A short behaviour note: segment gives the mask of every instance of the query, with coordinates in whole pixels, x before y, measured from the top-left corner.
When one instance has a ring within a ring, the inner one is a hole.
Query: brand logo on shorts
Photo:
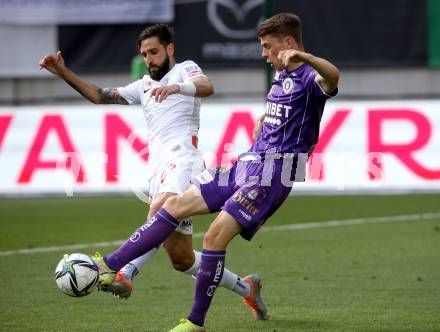
[[[236,192],[232,198],[234,202],[236,202],[242,206],[249,212],[253,215],[256,215],[259,211],[260,210],[256,208],[254,204],[243,196],[241,192]]]
[[[252,190],[248,192],[247,197],[252,200],[256,200],[259,194],[258,190],[256,189],[252,189]]]
[[[192,222],[191,219],[186,219],[188,220],[184,220],[180,222],[181,227],[186,228],[186,227],[190,227],[192,226]]]
[[[191,218],[189,218],[181,221],[175,230],[177,232],[186,235],[191,235],[192,233],[192,222]]]
[[[239,213],[248,221],[251,221],[252,217],[248,214],[247,215],[244,211],[240,210],[239,209]]]
[[[175,164],[169,164],[162,172],[160,180],[161,185],[163,183],[170,172],[178,166]]]

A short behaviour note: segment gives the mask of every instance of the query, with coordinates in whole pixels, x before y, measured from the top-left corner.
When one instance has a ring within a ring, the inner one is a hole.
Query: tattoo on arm
[[[98,94],[100,103],[103,104],[117,104],[128,105],[128,103],[119,93],[116,88],[105,88],[101,89],[98,89]]]

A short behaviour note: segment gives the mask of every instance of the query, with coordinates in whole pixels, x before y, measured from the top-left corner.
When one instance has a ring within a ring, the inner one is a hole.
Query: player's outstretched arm
[[[214,94],[214,88],[212,84],[209,79],[205,76],[199,76],[193,78],[186,83],[173,84],[166,86],[154,88],[151,93],[151,96],[154,96],[156,101],[160,103],[164,100],[170,95],[175,94],[181,94],[189,96],[202,97],[207,97]]]
[[[295,63],[304,62],[308,64],[316,70],[319,74],[316,79],[317,81],[326,93],[332,93],[337,87],[339,79],[339,70],[333,64],[326,60],[322,58],[317,57],[309,53],[304,52],[297,50],[287,50],[283,51],[280,51],[278,56],[283,62],[287,69],[290,63]]]
[[[195,77],[190,80],[190,83],[194,84],[196,89],[195,94],[196,97],[207,97],[213,95],[215,92],[213,84],[211,82],[208,77],[204,76],[197,76],[199,77]]]
[[[82,79],[77,75],[65,66],[65,63],[60,51],[55,54],[48,54],[41,59],[38,64],[40,69],[45,69],[61,78],[84,97],[93,103],[98,104],[121,104],[128,105],[128,103],[125,99],[121,97],[116,88],[106,88],[102,89]]]

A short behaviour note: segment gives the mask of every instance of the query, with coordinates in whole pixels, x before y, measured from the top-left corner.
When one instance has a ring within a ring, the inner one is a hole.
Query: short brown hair
[[[140,48],[142,41],[148,38],[154,37],[158,37],[160,44],[162,44],[165,48],[168,44],[173,43],[173,29],[169,26],[165,24],[155,24],[148,27],[141,32],[138,38],[138,48]]]
[[[272,35],[277,37],[282,36],[292,36],[301,47],[302,45],[302,30],[300,17],[296,15],[291,13],[280,13],[267,19],[260,24],[258,30],[258,37],[262,37],[268,35]]]

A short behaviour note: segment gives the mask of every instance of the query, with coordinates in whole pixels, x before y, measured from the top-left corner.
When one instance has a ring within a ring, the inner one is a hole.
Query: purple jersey
[[[282,71],[277,73],[267,98],[266,114],[263,127],[256,141],[250,149],[251,154],[246,153],[240,156],[238,161],[230,168],[225,170],[219,169],[209,170],[200,174],[193,182],[200,190],[206,204],[211,212],[223,210],[229,213],[243,228],[241,235],[249,241],[261,226],[279,207],[289,194],[293,185],[293,180],[298,180],[297,171],[305,166],[305,162],[300,168],[300,158],[299,154],[311,152],[319,137],[319,126],[326,100],[337,94],[337,89],[330,95],[325,93],[315,80],[317,74],[315,70],[306,63],[292,72]],[[265,153],[276,154],[269,158]],[[286,153],[281,158],[277,153]],[[259,160],[255,153],[263,157]],[[293,153],[295,158],[290,158]]]
[[[261,154],[268,150],[273,152],[290,153],[297,155],[301,153],[310,153],[318,141],[319,133],[319,125],[323,112],[325,103],[327,99],[336,95],[337,90],[330,95],[324,92],[315,80],[317,73],[311,66],[304,64],[291,72],[284,70],[276,73],[275,77],[272,83],[272,87],[267,96],[266,113],[261,131],[255,142],[252,146],[249,151],[253,152],[257,152]]]

